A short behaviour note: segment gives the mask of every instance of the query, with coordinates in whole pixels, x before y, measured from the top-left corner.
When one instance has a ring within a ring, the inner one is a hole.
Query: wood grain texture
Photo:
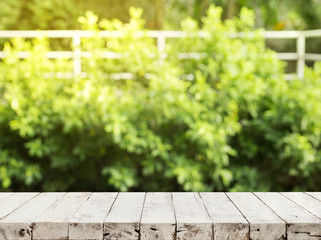
[[[305,193],[301,192],[283,192],[285,193],[280,193],[283,195],[294,202],[302,207],[319,218],[321,218],[321,201],[316,199],[313,197]]]
[[[67,193],[0,193],[0,240],[55,240],[59,239],[80,240],[139,240],[235,240],[251,239],[264,240],[286,239],[291,240],[310,240],[321,239],[321,193],[314,192],[254,193],[194,193],[185,193]]]
[[[13,194],[4,198],[0,199],[0,219],[4,218],[5,217],[15,210],[20,207],[24,204],[29,201],[37,195],[40,193],[16,193],[14,194]]]
[[[118,194],[119,193],[93,193],[90,197],[78,210],[74,216],[70,219],[69,224],[69,240],[79,240],[83,239],[90,240],[103,240],[103,223],[115,200]]]
[[[140,232],[141,240],[175,240],[175,228],[176,223],[174,209],[172,201],[171,193],[147,193],[146,195],[145,202],[142,214]]]
[[[5,235],[7,239],[26,240],[31,240],[32,224],[33,220],[34,220],[60,197],[65,193],[41,193],[32,199],[10,214],[6,217],[0,220],[0,231]]]
[[[321,192],[307,192],[305,193],[321,201]]]
[[[204,206],[198,193],[172,193],[173,204],[174,206],[177,225],[177,240],[213,240],[213,231],[212,222]]]
[[[306,210],[284,196],[279,193],[255,193],[256,197],[257,196],[264,202],[281,218],[287,223],[287,239],[290,240],[294,239],[297,240],[313,240],[321,238],[321,219],[318,218],[310,213]]]
[[[230,199],[241,212],[250,224],[250,239],[257,240],[262,240],[260,239],[269,240],[282,240],[286,238],[286,226],[285,222],[281,219],[268,207],[260,200],[256,196],[251,193],[226,193]]]
[[[1,191],[0,195],[0,199],[7,197],[11,195],[13,194],[11,193],[5,193],[7,192],[3,193]]]
[[[69,235],[68,230],[69,220],[91,195],[91,193],[67,193],[52,205],[45,211],[34,221],[33,226],[33,239],[38,240],[47,240],[64,239],[68,239]]]
[[[107,216],[104,222],[104,239],[121,240],[138,240],[140,236],[140,224],[141,216],[145,198],[145,193],[119,193],[115,201],[111,210]]]
[[[40,193],[16,193],[11,195],[10,195],[1,199],[0,200],[0,218],[1,220],[5,218],[8,215],[20,207],[21,207],[33,198],[39,194]],[[11,231],[11,225],[9,226],[2,225],[0,228],[0,240],[4,240],[15,239],[10,235]],[[30,233],[29,231],[29,236],[30,238]],[[20,234],[25,235],[25,233]],[[28,234],[28,233],[26,233],[27,236]]]
[[[226,193],[199,193],[213,223],[214,229],[214,240],[231,240],[235,239],[244,240],[249,239],[249,224],[240,212],[225,194]]]

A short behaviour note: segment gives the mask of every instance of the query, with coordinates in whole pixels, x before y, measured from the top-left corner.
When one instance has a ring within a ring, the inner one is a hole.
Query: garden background
[[[70,59],[47,59],[45,55],[48,50],[72,49],[73,45],[68,39],[50,40],[46,38],[1,40],[1,46],[7,54],[0,64],[0,190],[5,191],[294,191],[320,191],[321,169],[321,63],[315,63],[306,68],[305,79],[285,80],[285,72],[293,69],[293,64],[280,61],[272,49],[286,51],[295,47],[295,42],[287,41],[279,42],[265,41],[262,28],[277,30],[299,30],[321,28],[321,0],[270,1],[238,0],[215,1],[205,0],[156,0],[150,1],[118,0],[71,1],[53,0],[5,0],[0,2],[0,30],[61,29],[81,29],[93,31],[93,36],[82,41],[82,49],[91,53],[90,57],[82,59],[82,70],[87,73],[86,78],[76,74],[70,78],[51,73],[72,73],[73,64]],[[166,58],[158,51],[154,40],[145,33],[137,37],[137,33],[149,29],[167,29],[182,30],[188,33],[186,37],[169,42],[165,51]],[[99,38],[99,30],[116,30],[122,33],[122,38]],[[177,55],[183,52],[198,52],[204,57],[197,59],[178,59]],[[320,39],[314,39],[307,43],[307,49],[321,53]],[[99,54],[104,51],[117,52],[125,57],[115,59],[103,59]],[[131,73],[132,78],[114,79],[112,75],[121,72]],[[22,60],[17,56],[19,51],[29,51],[31,56]],[[230,38],[237,32],[243,32],[243,38]],[[201,30],[204,37],[198,37]]]

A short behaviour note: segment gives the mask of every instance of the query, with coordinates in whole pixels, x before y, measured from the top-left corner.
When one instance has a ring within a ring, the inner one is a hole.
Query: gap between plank
[[[312,195],[311,196],[308,192],[304,192],[304,193],[313,198],[321,202],[321,200],[317,198]]]
[[[92,196],[93,192],[91,192],[87,199],[78,207],[80,208],[76,208],[78,209],[74,212],[73,217],[77,212],[88,200],[91,196]],[[69,230],[70,225],[69,227],[69,220],[72,218],[69,218],[68,223],[68,238],[69,240],[69,236],[70,228]]]
[[[175,234],[174,239],[176,240],[177,238],[177,224],[176,211],[174,205],[172,192],[171,191],[171,196],[172,204],[174,212],[175,224]]]
[[[105,236],[104,232],[105,226],[105,221],[107,217],[111,211],[119,195],[119,192],[118,192],[109,210],[103,221],[103,238],[102,239],[104,240]]]
[[[25,202],[21,205],[20,205],[9,213],[1,218],[0,219],[1,221],[3,219],[18,209],[26,204],[33,199],[39,195],[40,195],[40,192],[33,197]],[[12,194],[12,195],[10,195],[6,197],[3,199],[7,199],[6,198],[11,196],[15,194]]]
[[[142,207],[142,209],[139,222],[139,227],[138,234],[139,238],[138,239],[140,240],[141,238],[141,222],[144,209],[146,197],[147,193],[145,191],[144,199]]]
[[[245,216],[236,205],[230,198],[226,192],[224,192],[225,195],[231,202],[241,214],[248,223],[249,227],[248,231],[249,229],[249,233],[248,237],[249,235],[249,240],[251,240],[250,236],[252,235],[250,235],[251,229],[251,225],[249,221]]]
[[[212,225],[212,240],[214,240],[214,224],[212,219],[206,207],[202,198],[201,194],[198,192],[198,194],[201,200],[206,212],[208,215],[209,219],[211,219]],[[195,194],[194,197],[195,199]]]
[[[61,198],[67,194],[67,193],[66,191],[63,195],[58,198],[40,214],[39,215],[38,217],[44,212],[48,209],[54,204]],[[31,240],[33,240],[33,230],[34,224],[35,223],[31,222]],[[68,236],[69,234],[69,226],[68,228]],[[40,192],[39,196],[41,194]]]
[[[253,192],[251,193],[256,197],[265,205],[278,217],[284,222],[285,222],[286,226],[285,237],[285,239],[288,239],[287,233],[288,227],[289,224],[281,217],[271,208],[262,200]],[[278,192],[279,194],[281,193],[279,192]],[[283,196],[282,194],[281,196]]]
[[[297,203],[293,200],[282,193],[280,191],[280,194],[297,205],[308,212],[316,217],[321,220],[321,217],[318,216],[311,212],[307,209],[301,205]],[[307,195],[310,196],[311,198],[311,195]]]

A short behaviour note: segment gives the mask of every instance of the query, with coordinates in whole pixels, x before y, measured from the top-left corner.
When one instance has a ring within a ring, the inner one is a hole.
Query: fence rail
[[[49,38],[68,38],[72,39],[73,51],[50,51],[46,54],[48,58],[69,58],[73,59],[73,73],[77,75],[81,74],[81,58],[88,56],[88,52],[81,51],[81,38],[87,38],[93,35],[92,31],[75,30],[58,30],[36,31],[31,30],[25,31],[9,31],[0,31],[0,38],[14,38],[18,37],[25,38],[35,38],[45,36]],[[265,39],[296,39],[296,52],[279,52],[278,55],[281,60],[287,61],[292,60],[297,61],[296,74],[299,78],[304,79],[304,68],[306,60],[313,61],[321,60],[321,54],[313,53],[306,53],[306,38],[321,38],[321,29],[318,30],[296,31],[267,31],[263,32]],[[158,51],[164,52],[166,48],[166,40],[173,38],[181,38],[187,36],[187,32],[177,31],[148,31],[147,34],[151,37],[156,39]],[[98,36],[105,37],[121,37],[122,33],[119,31],[100,31]],[[104,52],[101,57],[108,58],[120,58],[119,54],[112,52]],[[18,56],[24,58],[28,56],[28,52],[20,52]],[[295,74],[287,74],[285,78],[290,79],[295,78]],[[0,58],[4,58],[6,53],[0,50]],[[238,33],[230,37],[242,37],[242,33]],[[200,31],[199,36],[203,37],[204,33]],[[136,33],[140,36],[143,32]]]

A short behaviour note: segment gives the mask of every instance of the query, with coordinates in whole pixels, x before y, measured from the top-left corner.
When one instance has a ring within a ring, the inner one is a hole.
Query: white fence
[[[0,38],[13,38],[17,37],[26,38],[35,38],[43,36],[50,38],[71,38],[74,47],[73,51],[51,51],[47,53],[47,58],[73,58],[73,72],[77,75],[82,73],[81,68],[81,58],[86,56],[87,53],[81,51],[81,38],[84,38],[92,36],[92,32],[88,31],[72,30],[50,30],[48,31],[0,31]],[[292,60],[297,61],[296,74],[299,78],[304,79],[304,71],[305,61],[308,60],[312,61],[321,60],[321,54],[310,53],[306,53],[306,38],[321,38],[321,29],[318,30],[298,31],[265,31],[264,34],[265,39],[296,39],[296,52],[279,52],[278,55],[281,60]],[[181,38],[186,36],[187,32],[177,31],[149,31],[148,35],[157,40],[157,47],[160,52],[164,52],[166,48],[166,40],[172,38]],[[101,37],[121,37],[121,33],[116,31],[101,31],[99,33]],[[107,52],[101,57],[110,58],[118,58],[117,54],[112,52]],[[28,56],[28,52],[20,52],[19,57],[24,58]],[[288,74],[286,79],[292,79],[296,75]],[[2,51],[0,51],[0,58],[4,58],[6,54]],[[200,31],[200,37],[202,37],[202,33]],[[242,37],[241,33],[238,37]]]

